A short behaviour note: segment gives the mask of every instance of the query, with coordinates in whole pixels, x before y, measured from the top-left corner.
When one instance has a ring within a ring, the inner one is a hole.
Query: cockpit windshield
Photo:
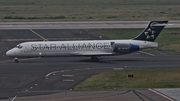
[[[15,48],[21,49],[22,47],[19,43]]]

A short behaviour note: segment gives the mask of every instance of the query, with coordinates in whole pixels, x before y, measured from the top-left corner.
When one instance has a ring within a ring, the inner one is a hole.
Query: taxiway
[[[132,54],[120,56],[110,57],[101,57],[99,62],[91,62],[89,57],[69,57],[47,58],[40,58],[24,59],[20,59],[20,63],[14,63],[14,59],[5,56],[6,51],[18,44],[18,43],[26,41],[41,41],[42,39],[38,36],[28,29],[17,30],[13,29],[9,30],[5,29],[6,30],[0,30],[0,101],[6,101],[13,98],[13,97],[19,101],[23,101],[33,99],[33,101],[44,101],[50,99],[55,101],[61,98],[62,101],[73,100],[82,100],[97,101],[102,100],[104,101],[121,99],[125,101],[131,96],[132,99],[137,99],[133,101],[149,100],[150,101],[169,101],[165,98],[152,92],[147,89],[139,90],[111,91],[73,91],[73,88],[81,82],[93,74],[111,70],[126,70],[135,69],[139,70],[144,69],[150,69],[173,68],[179,68],[180,64],[180,55],[169,55],[163,52],[159,51],[155,51],[149,50],[138,52]],[[76,29],[72,30],[62,29],[34,29],[38,34],[50,40],[89,40],[94,39],[99,40],[99,36],[101,35],[101,32],[108,29],[99,30],[101,29]],[[109,38],[103,37],[101,39],[107,39]],[[51,95],[45,95],[49,93]]]

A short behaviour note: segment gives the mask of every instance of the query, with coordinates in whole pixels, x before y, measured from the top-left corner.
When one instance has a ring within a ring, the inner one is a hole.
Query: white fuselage
[[[25,42],[18,45],[14,48],[10,50],[5,54],[8,56],[20,58],[18,57],[50,57],[69,56],[101,56],[114,55],[129,54],[127,53],[114,53],[113,50],[112,41],[113,43],[122,44],[129,44],[138,45],[140,50],[141,49],[156,47],[159,45],[155,42],[143,41],[136,40],[132,40],[130,39],[128,40],[95,40],[77,41],[43,41],[29,42]],[[126,48],[125,46],[124,48]],[[129,53],[131,53],[130,51]]]

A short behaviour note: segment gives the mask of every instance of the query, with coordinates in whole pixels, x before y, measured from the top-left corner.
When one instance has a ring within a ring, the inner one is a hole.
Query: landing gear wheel
[[[95,56],[92,56],[91,59],[92,61],[97,62],[100,60]]]
[[[15,63],[18,63],[19,62],[17,57],[16,59],[15,57]]]

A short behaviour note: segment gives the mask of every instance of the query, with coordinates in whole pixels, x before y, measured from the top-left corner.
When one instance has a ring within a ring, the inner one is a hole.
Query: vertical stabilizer
[[[147,28],[142,31],[141,34],[140,34],[136,37],[132,40],[136,40],[149,41],[154,42],[154,41],[160,33],[165,26],[167,25],[168,21],[151,21],[147,27]]]

